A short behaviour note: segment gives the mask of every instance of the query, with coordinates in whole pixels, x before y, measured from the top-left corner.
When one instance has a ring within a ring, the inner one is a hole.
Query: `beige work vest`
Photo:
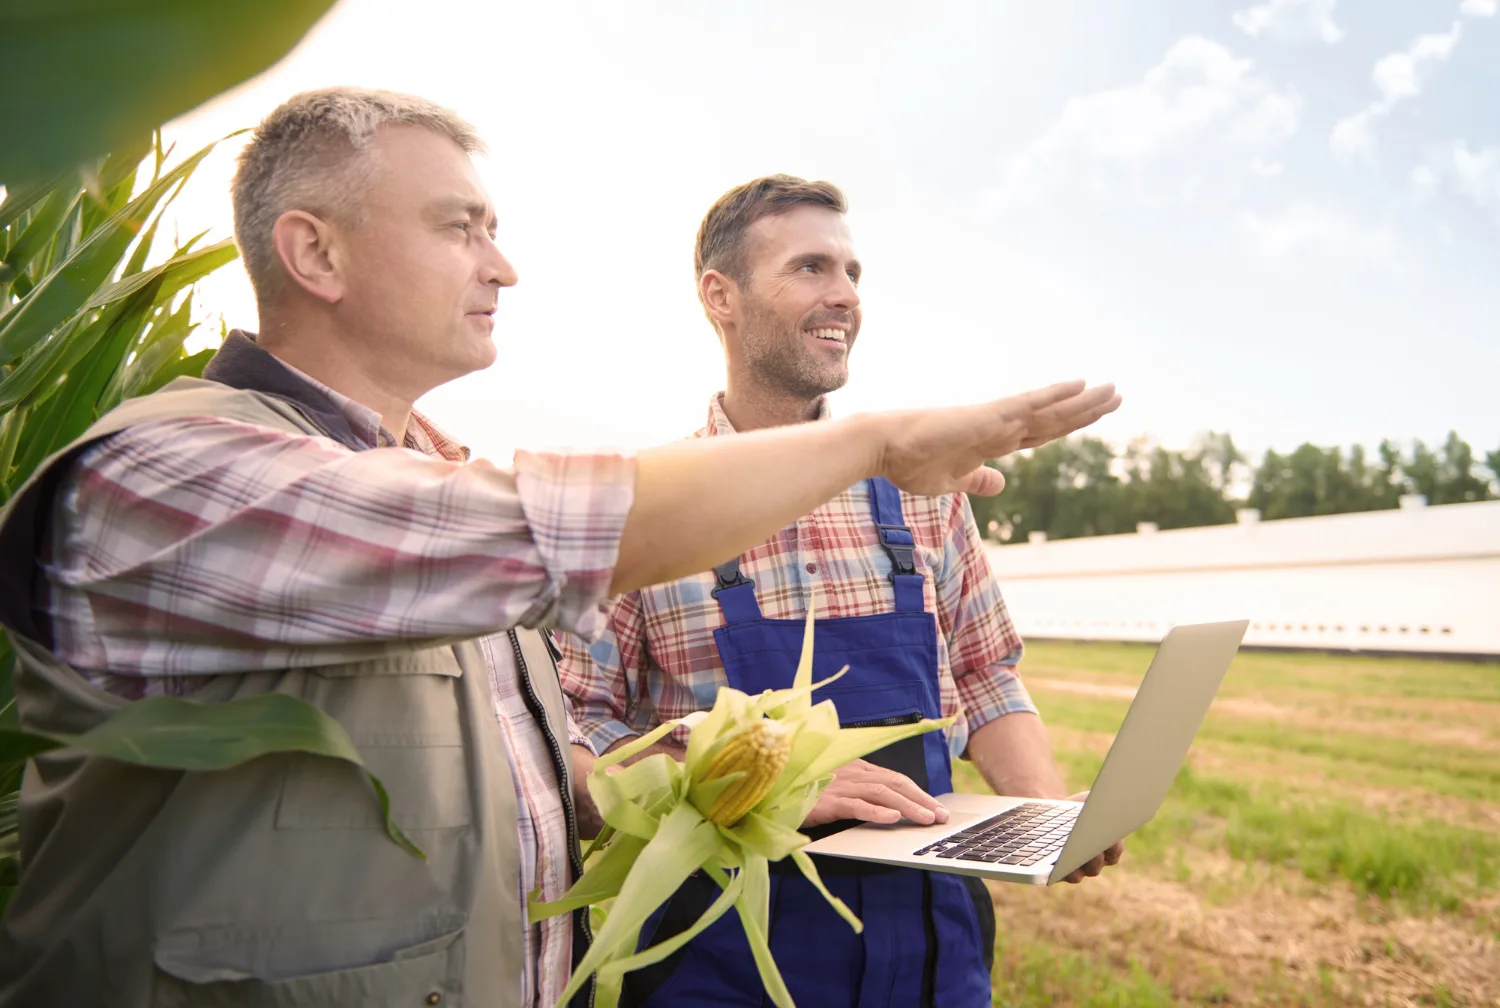
[[[49,752],[28,765],[21,793],[22,876],[0,930],[0,1007],[79,1008],[129,1006],[368,1006],[372,1008],[510,1008],[521,999],[523,961],[515,786],[478,643],[467,641],[392,647],[381,657],[338,666],[217,676],[192,699],[212,702],[275,691],[308,700],[338,720],[389,793],[394,819],[428,855],[424,862],[398,848],[384,832],[372,790],[358,770],[337,759],[280,753],[223,771],[186,773],[139,768],[69,750]],[[274,397],[195,379],[178,379],[156,394],[124,403],[42,467],[0,514],[0,542],[36,542],[39,508],[51,470],[92,441],[141,422],[204,414],[300,433],[323,434],[295,407]],[[86,732],[128,702],[95,688],[41,645],[11,630],[18,657],[17,704],[24,729],[69,733]],[[550,654],[538,633],[515,632],[534,675],[520,668],[560,756],[565,809],[572,810],[563,701]],[[30,563],[17,550],[5,563]]]

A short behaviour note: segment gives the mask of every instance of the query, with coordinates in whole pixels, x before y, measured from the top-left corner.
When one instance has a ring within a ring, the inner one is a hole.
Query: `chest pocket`
[[[462,669],[451,647],[418,650],[383,659],[315,671],[308,675],[305,696],[343,723],[370,772],[381,780],[389,796],[392,817],[405,830],[447,829],[468,826],[472,819],[463,736]],[[359,769],[337,759],[311,758],[290,762],[283,781],[275,821],[276,828],[287,830],[381,830],[385,829],[370,785]]]

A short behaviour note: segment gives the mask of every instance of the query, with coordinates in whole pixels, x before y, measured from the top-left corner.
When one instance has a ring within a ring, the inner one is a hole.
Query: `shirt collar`
[[[736,432],[723,407],[723,390],[713,394],[709,405],[707,425],[695,434],[699,437],[732,434]],[[820,396],[818,400],[818,412],[815,419],[820,421],[831,419],[831,410],[827,396]]]
[[[235,388],[274,396],[295,406],[332,439],[355,451],[396,445],[393,436],[380,425],[380,414],[296,369],[256,344],[254,334],[234,329],[205,368],[202,377]],[[457,462],[468,461],[469,449],[446,435],[429,420],[413,410],[406,432],[404,447]]]

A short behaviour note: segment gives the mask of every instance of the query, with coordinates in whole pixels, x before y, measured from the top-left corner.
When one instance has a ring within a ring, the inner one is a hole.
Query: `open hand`
[[[991,496],[1003,490],[1004,477],[996,470],[983,466],[986,461],[1047,443],[1089,425],[1118,408],[1122,400],[1111,384],[1086,389],[1082,381],[1073,381],[980,405],[877,414],[876,420],[885,425],[879,473],[909,493],[931,495],[962,491]]]

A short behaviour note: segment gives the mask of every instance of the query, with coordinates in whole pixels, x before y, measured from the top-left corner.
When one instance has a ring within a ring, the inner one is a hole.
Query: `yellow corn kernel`
[[[791,750],[792,732],[779,721],[761,717],[729,739],[711,761],[702,780],[713,780],[734,772],[744,771],[746,776],[728,786],[714,801],[705,818],[718,825],[731,827],[762,800],[786,765]]]

